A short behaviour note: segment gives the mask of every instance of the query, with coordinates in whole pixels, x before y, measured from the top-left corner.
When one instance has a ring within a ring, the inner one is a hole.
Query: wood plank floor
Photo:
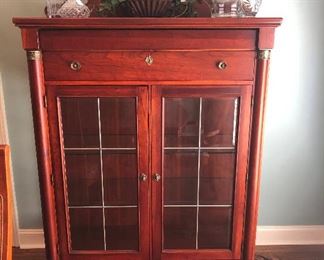
[[[256,260],[324,260],[324,245],[322,246],[267,246],[257,247],[257,255]],[[21,250],[15,248],[13,252],[13,260],[46,260],[44,250]]]

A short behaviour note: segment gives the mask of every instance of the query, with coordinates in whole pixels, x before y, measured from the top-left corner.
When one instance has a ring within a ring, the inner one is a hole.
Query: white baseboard
[[[256,244],[259,245],[320,245],[324,244],[324,225],[313,225],[311,226],[259,226],[257,230],[257,239]]]
[[[43,229],[20,229],[19,232],[20,248],[24,249],[28,249],[45,248],[44,238],[44,234]]]
[[[257,230],[257,239],[256,244],[259,245],[318,245],[324,245],[324,226],[317,225],[319,226],[259,226]],[[44,239],[44,234],[42,229],[20,229],[19,232],[20,244],[20,248],[24,249],[41,248],[45,248]]]

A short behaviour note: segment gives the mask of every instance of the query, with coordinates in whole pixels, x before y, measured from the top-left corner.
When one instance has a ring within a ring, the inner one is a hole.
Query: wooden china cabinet
[[[273,46],[275,28],[281,24],[281,18],[110,18],[64,19],[15,18],[14,23],[22,29],[23,47],[27,52],[33,109],[46,244],[48,259],[59,260],[154,259],[254,259],[255,237],[256,231],[263,121],[270,52]]]

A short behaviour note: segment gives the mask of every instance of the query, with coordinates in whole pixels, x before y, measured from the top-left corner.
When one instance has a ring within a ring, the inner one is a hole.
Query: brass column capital
[[[266,49],[264,50],[259,50],[258,53],[258,59],[263,60],[270,60],[271,55],[271,51],[270,49]]]
[[[27,52],[27,60],[37,60],[41,59],[42,54],[40,50],[30,50],[28,51]]]

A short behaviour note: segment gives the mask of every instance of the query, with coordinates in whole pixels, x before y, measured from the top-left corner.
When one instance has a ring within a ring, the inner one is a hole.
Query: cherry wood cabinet
[[[46,245],[48,259],[76,260],[113,259],[239,259],[250,260],[254,258],[262,142],[262,131],[268,70],[275,29],[281,22],[281,18],[180,18],[112,18],[64,19],[14,18],[14,23],[21,28],[24,48],[27,52],[33,108]]]

